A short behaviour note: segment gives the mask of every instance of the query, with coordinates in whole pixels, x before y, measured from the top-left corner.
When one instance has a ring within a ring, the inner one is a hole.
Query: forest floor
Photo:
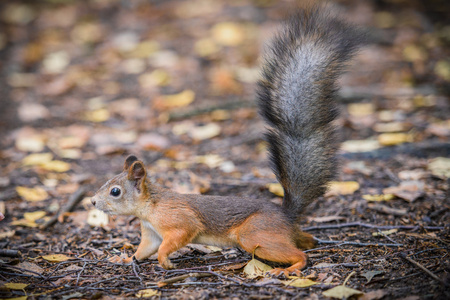
[[[110,263],[107,258],[120,253],[133,254],[140,240],[140,222],[132,217],[107,217],[94,209],[89,199],[104,182],[121,171],[124,159],[129,154],[135,154],[145,162],[150,175],[156,182],[182,193],[255,197],[281,202],[275,178],[270,168],[263,139],[264,125],[257,112],[254,99],[262,49],[293,6],[292,1],[224,1],[193,0],[189,1],[48,0],[44,1],[1,1],[0,8],[0,211],[6,217],[0,224],[0,298],[35,299],[105,299],[155,296],[166,299],[198,299],[221,298],[248,299],[325,299],[329,297],[368,299],[449,299],[450,269],[450,179],[450,46],[449,4],[445,1],[368,1],[344,0],[333,2],[345,19],[371,29],[370,44],[362,49],[340,81],[339,103],[342,113],[337,123],[343,140],[339,175],[327,194],[313,203],[304,214],[301,227],[322,241],[316,248],[308,251],[309,262],[301,277],[273,278],[247,271],[253,256],[238,249],[188,245],[171,256],[177,269],[165,270],[159,266],[155,257],[127,266]],[[338,295],[336,287],[354,295]]]

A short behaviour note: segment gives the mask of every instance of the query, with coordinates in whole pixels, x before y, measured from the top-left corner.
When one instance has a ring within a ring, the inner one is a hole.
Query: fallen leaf
[[[56,172],[63,173],[61,172],[66,172],[71,169],[71,164],[66,162],[57,160],[52,160],[54,161],[47,162],[40,165],[41,168],[48,171]]]
[[[434,72],[439,76],[445,80],[448,81],[450,81],[450,61],[446,60],[439,60],[435,65]]]
[[[270,192],[280,197],[284,197],[284,190],[280,183],[270,183],[266,185],[266,186]]]
[[[21,226],[34,228],[38,227],[38,223],[37,225],[34,221],[30,221],[25,219],[19,219],[10,223],[11,225],[16,226]]]
[[[27,128],[23,128],[19,133],[15,141],[15,146],[20,150],[26,152],[40,152],[44,150],[45,146],[45,136],[34,131],[34,130]]]
[[[346,141],[341,144],[341,148],[343,151],[352,153],[369,152],[378,149],[381,147],[379,142],[376,140],[369,139],[365,140],[350,140]]]
[[[20,263],[16,266],[22,269],[20,272],[22,272],[26,274],[35,274],[33,273],[32,272],[36,272],[37,273],[42,274],[44,270],[42,268],[35,264],[27,261],[24,261]],[[31,272],[28,271],[33,271]]]
[[[375,109],[373,103],[353,103],[347,105],[347,109],[350,115],[358,117],[365,116],[369,115],[374,113]]]
[[[49,153],[33,153],[35,154],[31,154],[22,159],[22,165],[27,166],[31,166],[38,165],[49,162],[53,159],[53,154]]]
[[[195,93],[191,90],[185,90],[177,94],[160,96],[156,100],[155,98],[154,105],[159,109],[167,109],[179,107],[184,107],[188,105],[194,101],[195,99]]]
[[[299,287],[299,288],[312,286],[317,284],[319,283],[312,280],[304,278],[299,278],[291,281],[282,281],[282,283],[288,286],[290,286]]]
[[[144,134],[140,136],[137,140],[137,145],[143,149],[146,150],[152,150],[157,151],[168,148],[170,145],[170,140],[165,136],[153,133],[147,133],[149,134]]]
[[[21,186],[16,186],[16,191],[21,198],[27,201],[35,202],[40,201],[42,201],[48,198],[48,193],[41,187],[29,188]]]
[[[97,209],[93,209],[89,211],[87,219],[87,223],[92,226],[95,227],[100,227],[108,225],[109,221],[109,218],[107,214]]]
[[[322,294],[327,297],[342,299],[347,299],[352,296],[355,295],[363,295],[364,293],[358,290],[354,289],[341,285],[340,285],[333,288],[323,292]]]
[[[431,160],[429,164],[428,163],[428,168],[434,176],[441,178],[450,178],[450,158],[441,157],[437,157],[437,158]]]
[[[402,144],[408,142],[412,142],[414,139],[412,134],[402,133],[383,133],[378,136],[378,142],[383,146],[390,146]]]
[[[383,133],[388,133],[399,132],[409,130],[410,126],[409,124],[400,122],[391,122],[387,123],[378,123],[374,125],[374,129],[376,132]]]
[[[80,148],[84,146],[87,140],[79,136],[66,136],[61,138],[57,141],[59,147],[62,149]]]
[[[24,219],[25,219],[31,222],[35,222],[36,220],[40,219],[46,215],[46,212],[44,211],[37,211],[33,212],[30,212],[24,213]]]
[[[6,288],[14,290],[21,290],[25,289],[28,285],[29,284],[21,283],[13,283],[9,282],[11,283],[5,283],[3,286]]]
[[[368,283],[372,280],[374,276],[379,275],[385,273],[384,271],[368,271],[360,275],[366,278],[367,279],[367,283]]]
[[[48,109],[44,106],[38,103],[23,103],[18,107],[17,111],[19,118],[24,122],[30,122],[42,119],[45,119],[50,116],[50,113]]]
[[[212,39],[208,38],[204,38],[199,40],[195,43],[194,48],[195,53],[202,57],[207,57],[217,53],[220,51],[220,46]]]
[[[54,74],[58,73],[62,73],[70,63],[70,58],[69,54],[65,51],[57,51],[59,52],[54,52],[47,55],[44,59],[42,63],[44,73]]]
[[[108,110],[103,108],[95,110],[86,112],[85,113],[84,118],[85,120],[97,123],[105,122],[106,121],[110,118],[110,114]]]
[[[357,191],[360,187],[358,182],[352,181],[345,181],[341,182],[337,181],[331,181],[329,184],[329,188],[326,194],[327,195],[350,195]]]
[[[242,25],[236,23],[228,22],[222,22],[224,23],[219,23],[214,26],[211,30],[212,38],[219,44],[225,46],[237,46],[243,43],[245,39],[245,32]]]
[[[415,169],[413,170],[408,170],[400,171],[398,174],[399,179],[406,181],[415,181],[425,178],[427,173],[424,170],[420,169]]]
[[[385,201],[389,201],[394,199],[395,198],[394,194],[380,194],[378,195],[363,195],[362,198],[367,201],[378,201],[376,202]]]
[[[208,155],[196,156],[194,159],[196,163],[199,163],[207,165],[210,168],[214,168],[219,167],[224,160],[221,156],[214,154],[206,154]]]
[[[274,269],[266,264],[265,264],[260,261],[253,258],[252,260],[248,262],[243,271],[247,276],[249,278],[254,278],[258,277],[263,276],[269,271]]]
[[[138,291],[135,295],[138,298],[146,298],[154,296],[159,296],[160,294],[161,293],[157,290],[151,289],[146,289]]]
[[[398,229],[389,229],[391,230],[387,230],[378,232],[374,232],[373,231],[372,236],[385,236],[398,232]]]
[[[424,194],[425,185],[424,182],[420,181],[402,181],[399,186],[390,187],[383,189],[383,192],[386,193],[392,194],[399,198],[403,199],[409,202],[413,202]]]
[[[63,254],[54,254],[50,255],[42,256],[42,258],[50,262],[61,262],[66,261],[71,259],[71,257],[69,257]]]
[[[200,141],[213,138],[214,137],[218,136],[221,132],[221,128],[218,124],[214,123],[210,123],[202,126],[196,126],[192,128],[188,131],[188,135],[195,140]]]

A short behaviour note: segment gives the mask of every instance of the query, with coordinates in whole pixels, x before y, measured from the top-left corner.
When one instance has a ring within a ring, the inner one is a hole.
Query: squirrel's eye
[[[112,189],[111,188],[110,194],[115,197],[118,197],[120,195],[121,191],[119,188],[115,187]]]

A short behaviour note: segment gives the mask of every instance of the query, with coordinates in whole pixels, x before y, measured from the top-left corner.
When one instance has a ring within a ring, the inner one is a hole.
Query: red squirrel
[[[360,31],[332,15],[327,8],[320,5],[315,5],[301,9],[287,21],[271,43],[262,68],[262,78],[258,83],[257,91],[259,112],[269,127],[266,136],[272,168],[284,191],[283,205],[277,205],[266,199],[184,194],[180,194],[154,184],[148,176],[144,163],[133,156],[129,156],[124,163],[123,171],[104,184],[91,200],[95,207],[109,214],[132,215],[141,220],[141,242],[133,257],[111,257],[110,261],[118,263],[131,263],[133,259],[142,260],[157,252],[160,265],[167,269],[173,268],[169,255],[189,243],[197,243],[222,246],[236,246],[265,260],[291,265],[285,269],[277,268],[270,272],[275,275],[294,273],[298,274],[307,264],[307,255],[300,249],[309,249],[315,246],[315,239],[310,234],[302,232],[298,227],[298,218],[307,205],[326,192],[327,185],[337,172],[336,153],[338,146],[333,122],[338,114],[336,99],[337,86],[336,80],[362,40]]]

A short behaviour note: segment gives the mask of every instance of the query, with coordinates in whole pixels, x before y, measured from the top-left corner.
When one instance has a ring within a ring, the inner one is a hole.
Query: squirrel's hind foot
[[[291,275],[297,276],[300,277],[301,275],[302,274],[300,269],[289,270],[291,269],[289,268],[284,268],[286,269],[280,268],[275,268],[269,271],[268,270],[268,274],[274,277],[279,277],[283,276],[286,278],[287,278]]]

